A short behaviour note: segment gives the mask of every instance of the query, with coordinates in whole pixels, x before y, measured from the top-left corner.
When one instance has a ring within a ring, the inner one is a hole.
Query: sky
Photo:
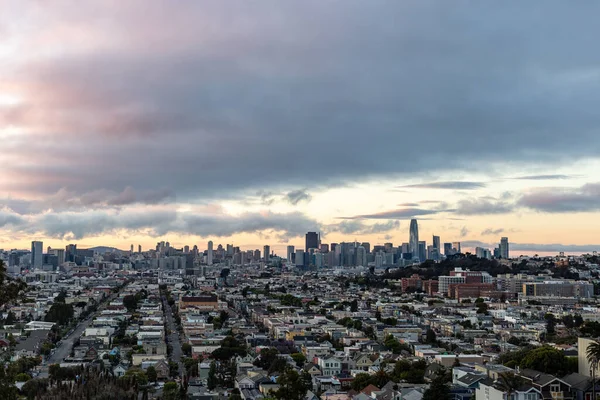
[[[600,112],[600,54],[597,50],[599,2],[584,2],[573,8],[568,2],[550,0],[525,2],[353,0],[207,0],[195,2],[144,1],[38,1],[0,0],[0,248],[29,248],[31,240],[43,240],[45,246],[61,247],[70,242],[82,247],[142,245],[145,250],[162,241],[205,248],[207,240],[252,249],[268,244],[280,254],[289,243],[302,248],[306,231],[321,231],[323,242],[358,241],[407,243],[410,218],[418,218],[421,240],[440,234],[442,242],[461,241],[464,248],[496,246],[502,236],[510,237],[512,255],[564,251],[575,254],[600,250]]]

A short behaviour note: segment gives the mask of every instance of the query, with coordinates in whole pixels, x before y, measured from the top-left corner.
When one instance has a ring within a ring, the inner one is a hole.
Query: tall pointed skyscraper
[[[419,257],[419,242],[418,227],[417,220],[415,219],[411,219],[410,227],[409,248],[410,252],[412,253],[412,257],[413,259],[417,257]]]

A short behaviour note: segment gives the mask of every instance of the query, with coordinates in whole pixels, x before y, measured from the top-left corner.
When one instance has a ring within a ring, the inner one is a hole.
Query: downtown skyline
[[[9,0],[1,4],[0,23],[0,143],[0,248],[29,248],[34,240],[59,249],[76,242],[82,247],[109,246],[127,250],[132,243],[147,249],[164,240],[178,246],[234,243],[243,248],[270,248],[285,256],[287,244],[302,248],[306,231],[320,232],[325,242],[408,243],[410,218],[418,218],[420,238],[441,237],[441,242],[461,242],[465,248],[493,247],[503,235],[510,237],[512,254],[578,254],[600,250],[600,203],[598,118],[596,111],[599,56],[589,50],[600,30],[593,18],[600,9],[596,3],[576,9],[559,2],[547,2],[542,16],[536,4],[464,4],[452,7],[441,2],[262,2],[251,7],[245,1],[211,1],[168,8],[157,1],[71,5],[59,1],[51,7]]]

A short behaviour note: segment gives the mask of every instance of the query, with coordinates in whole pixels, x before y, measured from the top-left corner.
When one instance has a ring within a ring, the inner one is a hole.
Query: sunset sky
[[[598,50],[600,2],[542,2],[333,0],[71,1],[0,0],[0,248],[29,248],[31,240],[44,240],[44,247],[78,243],[80,248],[101,245],[128,249],[130,244],[151,248],[160,240],[205,249],[207,241],[255,249],[269,243],[279,254],[290,243],[302,248],[306,231],[321,231],[324,241],[407,242],[410,217],[418,218],[421,238],[431,244],[431,234],[440,235],[442,242],[461,241],[466,249],[481,244],[492,249],[504,235],[511,240],[511,255],[565,251],[576,254],[600,249],[600,54]]]

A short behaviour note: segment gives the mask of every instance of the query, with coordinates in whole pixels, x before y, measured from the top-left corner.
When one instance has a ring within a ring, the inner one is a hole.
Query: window
[[[550,392],[558,392],[562,391],[560,389],[560,384],[551,384],[550,387]]]
[[[524,396],[524,400],[537,400],[538,398],[538,397],[537,393],[526,393]]]

